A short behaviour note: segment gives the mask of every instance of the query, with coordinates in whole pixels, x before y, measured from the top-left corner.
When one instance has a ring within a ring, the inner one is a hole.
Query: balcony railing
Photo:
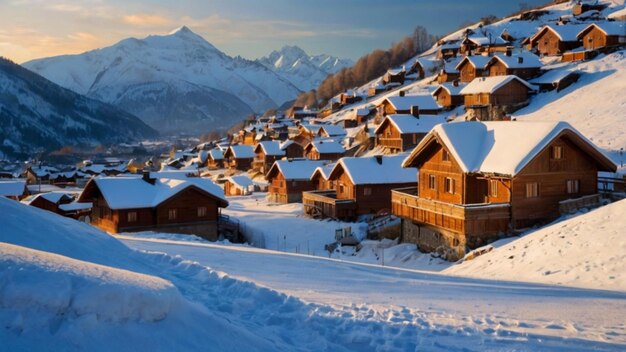
[[[379,138],[378,140],[378,144],[382,146],[399,149],[402,149],[403,145],[403,141],[402,138]]]
[[[304,208],[306,214],[315,217],[342,219],[348,219],[356,216],[357,203],[352,199],[337,199],[336,192],[335,190],[323,190],[319,191],[311,191],[303,192],[302,197],[302,201]]]

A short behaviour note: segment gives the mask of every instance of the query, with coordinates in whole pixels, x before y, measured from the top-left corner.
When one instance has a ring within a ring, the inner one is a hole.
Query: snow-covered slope
[[[66,145],[87,144],[100,144],[128,142],[141,138],[156,136],[156,132],[136,117],[115,107],[86,97],[61,87],[26,69],[5,59],[0,59],[0,153],[11,154],[27,154],[39,149],[52,150]]]
[[[299,91],[295,86],[264,66],[256,62],[228,56],[186,27],[182,27],[166,35],[152,35],[143,39],[129,38],[111,46],[77,55],[69,55],[33,60],[23,65],[60,85],[80,93],[118,106],[135,114],[151,125],[162,129],[195,131],[199,128],[206,129],[229,126],[253,111],[260,111],[277,106],[296,97]]]
[[[342,59],[328,55],[323,54],[312,56],[308,55],[304,50],[296,46],[284,46],[283,48],[257,60],[261,64],[272,70],[292,83],[301,90],[306,91],[316,88],[329,74],[334,74],[343,68],[351,66],[354,63],[348,59]]]
[[[492,244],[497,249],[473,259],[446,269],[444,273],[458,275],[493,279],[527,281],[574,286],[596,289],[605,289],[626,291],[626,206],[626,200],[617,202],[530,233],[520,238],[506,239]]]

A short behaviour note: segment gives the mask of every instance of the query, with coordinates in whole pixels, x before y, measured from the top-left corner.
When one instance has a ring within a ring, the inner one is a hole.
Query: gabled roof
[[[248,176],[244,175],[238,175],[234,176],[228,177],[228,181],[239,187],[246,188],[253,185],[254,184],[252,180]]]
[[[293,140],[289,140],[289,139],[280,143],[280,149],[284,151],[285,150],[292,144],[295,143]]]
[[[493,56],[485,67],[486,68],[498,61],[502,62],[507,68],[511,69],[534,68],[541,68],[543,65],[538,56],[532,53],[528,52],[522,52],[510,56],[504,55],[499,55]]]
[[[325,165],[317,167],[311,176],[311,180],[316,174],[320,174],[324,180],[328,180],[329,177],[331,172],[334,168],[336,164],[337,163],[330,163]]]
[[[438,125],[426,136],[403,162],[403,166],[414,166],[415,162],[432,143],[440,143],[449,151],[464,173],[490,173],[512,177],[517,174],[553,140],[564,134],[591,156],[598,163],[601,171],[616,171],[616,165],[597,147],[566,122],[501,122],[463,122]]]
[[[501,46],[506,45],[509,43],[507,41],[498,36],[494,35],[491,39],[489,37],[485,36],[470,36],[466,39],[468,40],[479,46],[487,46],[492,45]]]
[[[387,115],[385,119],[376,129],[375,134],[382,133],[383,126],[387,123],[392,123],[401,134],[424,133],[428,133],[435,125],[446,122],[445,117],[441,116],[423,116],[419,118],[412,115],[402,114]]]
[[[461,90],[461,95],[484,93],[493,93],[506,84],[514,80],[518,81],[524,85],[530,90],[533,91],[534,87],[524,80],[514,75],[504,75],[506,76],[501,76],[479,77],[474,79]]]
[[[281,149],[280,144],[279,142],[275,141],[264,141],[259,143],[258,143],[254,150],[256,152],[255,153],[260,151],[261,150],[268,156],[283,156],[285,155],[285,151]]]
[[[300,124],[299,126],[303,129],[313,134],[318,134],[319,130],[322,126],[323,125],[315,124]]]
[[[446,82],[439,85],[431,94],[431,95],[435,96],[439,90],[446,90],[449,94],[453,96],[459,96],[462,89],[464,87],[460,85],[454,85],[454,84],[450,82]]]
[[[614,21],[616,22],[593,23],[589,25],[583,29],[577,34],[577,38],[580,39],[590,30],[595,27],[601,31],[608,36],[626,36],[626,28],[623,21]]]
[[[209,179],[196,177],[184,179],[156,178],[154,184],[145,181],[140,177],[134,177],[125,176],[121,177],[97,177],[90,180],[79,198],[79,203],[88,200],[87,194],[92,190],[94,186],[98,188],[111,209],[122,209],[153,208],[186,189],[194,187],[204,192],[217,199],[219,205],[223,207],[229,205],[224,196],[223,190]]]
[[[250,145],[239,144],[241,145],[231,145],[227,151],[226,150],[225,155],[229,150],[236,159],[245,159],[254,158],[255,156],[253,147]]]
[[[474,55],[470,56],[466,56],[461,59],[454,68],[458,71],[465,63],[466,63],[470,64],[476,68],[479,69],[485,69],[487,63],[491,60],[492,56]]]
[[[346,132],[344,128],[338,125],[322,125],[322,126],[319,131],[320,135],[322,130],[326,132],[327,133],[329,137],[342,136],[346,135]]]
[[[389,102],[396,111],[406,111],[410,110],[411,106],[417,106],[421,110],[440,110],[441,108],[430,94],[428,95],[416,95],[394,96],[387,97],[385,100]]]
[[[64,199],[71,201],[73,198],[71,194],[66,192],[56,191],[49,192],[34,194],[36,195],[31,195],[20,201],[25,204],[29,205],[37,199],[42,198],[52,203],[57,204]]]
[[[540,30],[529,39],[531,43],[536,40],[540,36],[547,31],[553,32],[561,41],[570,42],[574,42],[578,40],[577,36],[580,31],[586,27],[586,25],[574,24],[567,24],[565,25],[547,25],[543,26]]]
[[[275,162],[267,173],[268,177],[276,172],[281,172],[286,180],[309,180],[317,167],[324,165],[324,161],[319,160],[297,159],[290,159],[286,160],[279,160]]]
[[[333,179],[340,169],[344,170],[354,185],[375,184],[392,184],[417,182],[417,168],[403,168],[402,165],[405,155],[397,155],[393,156],[352,157],[341,158],[330,173],[329,177]]]
[[[12,180],[10,181],[0,181],[0,196],[9,197],[16,197],[20,196],[24,194],[26,189],[26,180]]]
[[[211,159],[216,160],[220,160],[224,159],[222,150],[216,148],[209,151],[209,155]]]
[[[314,140],[307,145],[304,149],[312,148],[316,150],[321,154],[337,154],[337,153],[341,154],[345,152],[344,148],[339,142],[332,140]]]
[[[567,77],[571,75],[576,75],[580,74],[576,71],[572,71],[568,69],[554,69],[549,71],[548,71],[540,76],[529,81],[530,83],[535,84],[550,84],[557,83]]]

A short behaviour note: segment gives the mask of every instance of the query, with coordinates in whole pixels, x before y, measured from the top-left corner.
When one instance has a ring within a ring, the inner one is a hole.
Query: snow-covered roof
[[[86,210],[91,209],[94,205],[90,202],[70,202],[72,203],[61,204],[59,205],[59,209],[69,212],[69,211]]]
[[[310,143],[310,145],[321,154],[327,154],[344,153],[344,149],[342,145],[338,142],[333,140],[315,140]]]
[[[255,156],[253,147],[250,145],[239,144],[241,145],[231,145],[229,148],[235,158],[240,159],[254,158],[254,156]]]
[[[42,198],[52,203],[57,203],[63,199],[63,198],[67,198],[72,199],[73,197],[71,193],[64,192],[60,191],[54,191],[52,192],[48,192],[31,195],[20,201],[25,204],[29,205],[37,199]]]
[[[504,55],[497,55],[492,57],[488,65],[494,63],[498,61],[502,62],[506,67],[512,69],[535,68],[539,68],[543,66],[543,64],[540,60],[538,56],[532,53],[528,52],[522,52],[510,56]]]
[[[299,126],[305,130],[313,134],[318,134],[319,130],[323,125],[317,124],[300,124]]]
[[[52,173],[59,172],[59,170],[58,169],[54,167],[44,166],[39,167],[35,166],[36,167],[31,167],[30,170],[36,177],[42,177],[48,175]]]
[[[320,173],[325,180],[328,180],[329,177],[331,172],[334,168],[336,164],[337,163],[330,163],[325,165],[317,167],[314,171],[311,177],[312,178],[316,173]]]
[[[587,143],[597,154],[597,158],[601,158],[604,165],[615,167],[612,161],[606,157],[603,153],[569,124],[565,122],[519,122],[497,121],[499,122],[462,122],[437,125],[418,145],[404,162],[403,165],[409,166],[418,154],[434,139],[439,139],[458,163],[463,172],[468,173],[480,172],[513,176],[520,172],[528,163],[552,141],[564,131],[571,131],[583,141]]]
[[[209,151],[209,156],[210,154],[211,159],[216,160],[221,160],[224,158],[223,155],[223,151],[219,149],[216,148]]]
[[[253,185],[253,182],[248,176],[244,175],[238,175],[234,176],[228,177],[228,180],[235,185],[239,187],[246,188]]]
[[[548,71],[540,76],[529,81],[529,83],[536,84],[548,84],[557,83],[568,76],[572,74],[576,74],[579,72],[565,69],[554,69],[549,71]]]
[[[390,75],[398,75],[404,72],[405,72],[405,68],[403,66],[402,68],[388,69],[387,72]]]
[[[466,56],[459,61],[455,67],[456,70],[458,71],[462,65],[466,62],[467,62],[476,68],[481,69],[485,69],[487,63],[491,60],[493,56],[473,55],[471,56]]]
[[[17,197],[23,195],[25,191],[26,187],[26,180],[12,180],[10,181],[0,181],[0,196],[9,197]]]
[[[492,36],[491,40],[489,37],[485,36],[469,36],[467,39],[475,44],[479,46],[500,45],[506,45],[509,43],[508,42],[498,36]]]
[[[447,83],[443,83],[430,94],[434,95],[441,89],[446,90],[449,94],[454,96],[456,95],[460,95],[461,89],[462,91],[463,86],[457,85],[455,86],[453,83],[449,82],[445,82]]]
[[[279,148],[284,151],[285,150],[292,144],[295,143],[293,140],[289,140],[289,139],[280,143]]]
[[[224,198],[224,191],[209,179],[196,177],[184,179],[156,178],[153,185],[139,177],[133,177],[98,177],[91,179],[79,199],[80,202],[84,201],[83,196],[88,189],[91,183],[95,183],[102,194],[108,205],[112,209],[154,208],[169,198],[190,187],[195,187],[210,194],[216,198],[225,206],[229,203]]]
[[[612,36],[626,36],[626,28],[623,21],[616,21],[614,22],[592,23],[580,31],[576,36],[580,39],[582,35],[594,26],[607,35]]]
[[[360,108],[356,110],[356,115],[359,116],[366,116],[370,114],[372,109],[366,108]]]
[[[277,141],[264,141],[259,143],[258,143],[254,150],[261,148],[265,154],[265,155],[270,156],[283,156],[285,155],[285,151],[281,149],[281,144]]]
[[[608,15],[607,18],[616,19],[620,19],[626,16],[626,7],[619,10],[613,12]]]
[[[331,172],[331,175],[335,174],[336,170],[343,169],[354,185],[371,184],[383,184],[406,183],[417,182],[417,168],[403,168],[402,165],[405,155],[396,155],[394,156],[351,157],[345,157],[340,159]]]
[[[432,96],[433,95],[427,94],[429,95],[416,95],[394,96],[387,97],[386,99],[393,107],[396,111],[401,110],[407,111],[410,110],[411,106],[417,106],[421,110],[438,110],[442,108],[440,107]]]
[[[457,68],[458,64],[465,58],[463,57],[454,57],[444,63],[444,65],[443,69],[445,72],[452,73],[457,73],[459,72]]]
[[[518,81],[524,85],[530,90],[535,90],[529,83],[522,79],[514,75],[506,75],[504,76],[500,76],[480,77],[473,80],[462,89],[461,92],[462,95],[484,93],[493,93],[506,84],[514,80]]]
[[[346,135],[346,132],[344,128],[338,125],[322,125],[321,129],[319,130],[324,130],[328,136],[332,137],[337,136],[341,136]]]
[[[310,180],[313,173],[317,167],[324,165],[324,161],[318,160],[296,159],[288,159],[286,160],[279,160],[274,163],[271,168],[268,172],[268,175],[272,174],[275,168],[282,173],[286,180]]]
[[[428,133],[435,125],[446,122],[445,117],[441,116],[422,116],[418,118],[412,115],[403,114],[387,115],[385,119],[378,127],[375,132],[380,134],[382,126],[386,123],[384,122],[387,121],[395,126],[401,134],[422,133]]]
[[[551,31],[557,35],[561,41],[574,42],[578,40],[577,36],[579,32],[588,26],[585,24],[577,24],[555,25],[550,24],[543,27],[534,35],[530,38],[531,42],[535,40],[542,33],[547,30]]]

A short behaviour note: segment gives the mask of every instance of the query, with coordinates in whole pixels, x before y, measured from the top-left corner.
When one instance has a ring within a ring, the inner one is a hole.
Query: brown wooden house
[[[309,143],[304,149],[304,156],[311,160],[327,160],[332,161],[337,160],[343,156],[345,152],[345,150],[339,142],[332,140],[315,140]]]
[[[436,55],[436,59],[442,59],[447,60],[447,59],[456,57],[459,52],[461,44],[457,41],[441,41],[438,43],[438,47]]]
[[[320,166],[316,168],[311,177],[311,180],[315,186],[314,189],[318,191],[323,190],[331,190],[335,189],[335,184],[333,181],[329,180],[329,176],[336,163],[330,163],[323,166]]]
[[[489,76],[499,76],[514,75],[526,80],[536,77],[540,74],[543,64],[537,56],[529,52],[525,52],[514,54],[509,51],[504,55],[499,55],[493,56],[486,65],[485,69],[489,72]]]
[[[384,115],[397,114],[412,114],[418,117],[420,114],[433,115],[439,113],[442,109],[431,95],[405,95],[401,91],[399,96],[390,96],[383,100],[377,107],[382,110]]]
[[[505,41],[505,40],[498,36],[494,36],[490,37],[486,36],[470,35],[461,41],[460,51],[459,52],[464,55],[470,55],[474,54],[487,53],[504,52],[509,45],[509,42]]]
[[[27,180],[23,179],[17,180],[4,180],[0,181],[0,197],[4,197],[18,201],[23,199],[29,195],[27,184]]]
[[[417,58],[413,63],[408,72],[408,74],[415,74],[419,79],[423,79],[427,76],[429,76],[436,72],[441,65],[441,61],[439,60],[436,61],[423,58]]]
[[[587,50],[594,50],[617,46],[626,44],[626,27],[623,22],[606,22],[604,23],[594,23],[587,26],[577,34],[577,38],[582,41],[583,47]]]
[[[302,145],[291,140],[286,140],[280,144],[280,149],[284,151],[285,153],[285,157],[289,159],[299,158],[303,158],[304,156],[304,148]]]
[[[231,145],[224,153],[224,167],[237,170],[246,171],[250,169],[255,156],[253,146],[249,145],[239,144],[241,145]]]
[[[58,214],[62,216],[69,217],[75,219],[79,219],[84,221],[86,217],[90,216],[92,204],[89,202],[84,203],[74,202],[76,195],[64,192],[60,192],[49,192],[32,195],[22,200],[22,203]]]
[[[528,43],[529,49],[536,51],[539,55],[552,56],[561,55],[565,52],[580,47],[582,44],[577,37],[577,35],[584,27],[580,25],[569,25],[559,25],[561,26],[547,25],[542,27],[533,36],[529,38]]]
[[[293,159],[279,160],[274,163],[266,175],[269,185],[267,197],[268,202],[279,203],[292,203],[302,201],[302,191],[310,191],[315,189],[315,184],[311,181],[311,177],[316,168],[324,165],[324,162],[319,160]]]
[[[229,176],[224,183],[224,192],[225,196],[243,196],[252,194],[254,190],[254,184],[248,176],[244,175]]]
[[[506,76],[499,76],[478,78],[466,85],[460,92],[464,98],[464,103],[466,107],[488,106],[508,106],[523,103],[527,101],[529,95],[534,89],[530,84],[516,76],[510,75]]]
[[[252,167],[255,170],[265,174],[273,164],[275,161],[280,159],[286,156],[285,151],[280,148],[280,143],[277,141],[264,141],[257,144],[254,149],[255,156]]]
[[[396,153],[410,150],[417,145],[422,138],[437,124],[445,121],[444,117],[430,116],[416,117],[412,115],[398,114],[393,115],[387,115],[383,121],[375,131],[377,140],[377,145],[384,148],[391,153]]]
[[[463,256],[467,251],[481,246],[506,234],[554,219],[559,216],[561,207],[566,204],[569,208],[578,204],[599,203],[597,180],[598,171],[616,171],[616,166],[603,153],[568,124],[563,122],[463,122],[438,125],[425,137],[404,162],[403,166],[419,168],[419,180],[409,189],[394,190],[392,197],[393,213],[402,218],[402,241],[416,243],[422,251],[441,251],[451,261]]]
[[[345,220],[356,220],[357,216],[367,214],[376,214],[382,212],[389,212],[391,203],[391,189],[407,187],[415,184],[417,169],[407,169],[400,167],[404,156],[374,156],[372,157],[349,157],[343,158],[334,166],[327,179],[335,185],[335,189],[312,191],[303,193],[303,203],[305,213],[315,217],[330,218]]]
[[[207,156],[207,167],[210,169],[219,169],[224,167],[224,155],[221,149],[216,148],[211,150],[210,150]]]
[[[486,66],[489,61],[493,57],[487,56],[466,56],[457,64],[456,69],[459,73],[459,77],[460,81],[465,83],[470,82],[478,77],[483,77],[488,75],[488,71],[486,70]]]
[[[94,178],[89,181],[78,199],[79,202],[89,202],[93,203],[91,224],[111,233],[146,231],[157,231],[192,234],[198,235],[210,240],[218,240],[218,224],[220,209],[228,205],[221,188],[208,179],[196,177],[183,179],[153,178],[147,173],[142,177],[108,177]]]
[[[462,86],[458,85],[458,81],[451,83],[444,83],[442,84],[432,92],[432,95],[435,99],[438,105],[442,106],[443,108],[448,109],[463,105],[463,97],[460,93]]]
[[[383,84],[387,85],[393,83],[400,84],[400,85],[404,84],[406,73],[406,69],[405,71],[404,67],[400,69],[388,69],[386,73],[383,76]]]

